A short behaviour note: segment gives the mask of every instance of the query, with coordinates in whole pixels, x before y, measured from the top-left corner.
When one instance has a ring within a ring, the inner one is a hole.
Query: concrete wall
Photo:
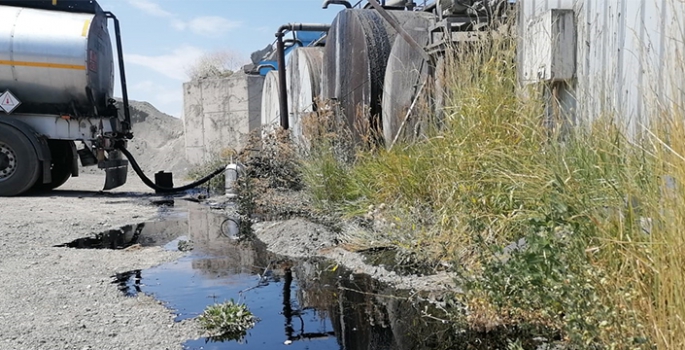
[[[211,155],[226,149],[233,149],[239,151],[244,148],[250,134],[260,128],[261,120],[261,100],[263,81],[262,76],[237,73],[230,77],[217,79],[206,79],[188,82],[184,84],[184,123],[186,147],[186,157],[191,164],[199,164],[211,159]]]
[[[622,120],[633,135],[639,135],[643,128],[660,110],[683,109],[685,103],[683,45],[685,34],[685,2],[678,0],[519,0],[520,14],[519,28],[521,35],[519,50],[522,67],[525,83],[548,83],[561,89],[557,96],[572,96],[575,101],[561,101],[561,107],[566,109],[579,122],[589,122],[603,115],[612,115]],[[541,70],[541,60],[531,59],[537,52],[548,54],[551,50],[540,50],[540,41],[564,42],[565,47],[573,45],[573,62],[563,61],[571,55],[562,53],[565,57],[551,58],[551,65],[561,62],[568,68],[568,64],[574,65],[572,77],[563,76],[559,79],[550,76],[547,70]],[[564,21],[562,17],[545,33],[540,21],[550,22],[545,18],[551,9],[564,9],[572,11],[573,22]],[[568,36],[562,26],[573,26],[573,35]]]

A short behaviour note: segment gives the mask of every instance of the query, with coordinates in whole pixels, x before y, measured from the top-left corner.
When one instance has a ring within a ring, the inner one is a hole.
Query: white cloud
[[[137,54],[127,54],[126,59],[129,63],[140,65],[153,70],[175,80],[184,81],[189,80],[186,72],[188,67],[195,63],[205,52],[201,49],[187,44],[175,49],[170,53],[156,56],[149,56]]]
[[[152,104],[158,109],[176,117],[181,117],[182,103],[182,99],[183,93],[180,84],[168,85],[161,84],[148,80],[143,80],[131,86],[131,95],[136,97],[136,99],[146,101]]]
[[[135,84],[131,88],[132,92],[145,95],[150,96],[161,105],[167,105],[179,101],[182,95],[182,90],[180,85],[176,84],[172,86],[160,84],[149,80],[145,80]]]
[[[186,29],[187,27],[187,23],[181,20],[175,19],[171,22],[172,27],[173,27],[177,30],[182,31]]]
[[[186,25],[189,30],[198,35],[211,36],[220,36],[226,32],[241,26],[241,22],[233,21],[217,16],[204,16],[202,17],[197,17],[187,22]]]
[[[199,16],[187,21],[179,19],[177,15],[164,9],[157,3],[150,0],[127,0],[130,5],[152,16],[164,18],[169,18],[171,26],[177,30],[181,31],[185,30],[189,30],[195,34],[200,35],[213,37],[222,35],[226,32],[241,26],[242,22],[229,20],[219,16]]]
[[[128,0],[128,3],[132,6],[137,8],[152,16],[168,18],[175,17],[175,15],[165,10],[158,4],[152,1],[148,0]]]

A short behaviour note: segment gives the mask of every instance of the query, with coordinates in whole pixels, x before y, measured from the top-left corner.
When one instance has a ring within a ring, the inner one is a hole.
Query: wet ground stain
[[[199,316],[208,305],[232,299],[245,304],[260,320],[243,339],[223,341],[211,338],[190,340],[183,344],[185,349],[320,349],[361,350],[450,349],[465,348],[451,323],[444,320],[444,313],[433,305],[425,302],[417,302],[416,295],[408,291],[397,290],[377,282],[366,275],[355,274],[329,261],[318,259],[294,260],[268,252],[265,245],[258,241],[241,239],[239,228],[243,227],[239,220],[206,210],[165,210],[162,220],[127,226],[61,245],[79,249],[127,249],[138,244],[142,246],[162,246],[169,250],[192,249],[186,256],[174,262],[143,270],[136,270],[115,274],[111,280],[124,295],[133,297],[143,292],[164,303],[176,316],[176,322]]]

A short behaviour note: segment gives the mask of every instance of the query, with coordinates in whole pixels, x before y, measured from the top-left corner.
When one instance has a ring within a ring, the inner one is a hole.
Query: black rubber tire
[[[4,175],[0,175],[0,196],[13,196],[21,194],[30,189],[36,182],[39,177],[41,167],[35,150],[31,142],[26,135],[17,129],[8,125],[0,124],[0,149],[5,147],[12,153],[6,154],[0,151],[0,155],[6,162],[11,158],[13,170],[9,171]]]
[[[333,22],[327,36],[323,59],[321,93],[323,100],[336,100],[342,112],[340,119],[352,133],[353,138],[357,143],[370,138],[375,142],[382,142],[382,107],[381,103],[386,67],[393,43],[398,34],[392,26],[376,11],[357,9],[346,9],[339,12]],[[412,20],[418,15],[409,11],[389,11],[401,26],[415,24]]]
[[[321,92],[324,100],[336,100],[343,114],[338,116],[340,122],[344,122],[355,142],[359,143],[369,136],[375,136],[380,126],[378,122],[381,111],[380,99],[382,95],[383,81],[388,58],[396,33],[377,11],[357,9],[346,9],[337,14],[329,31],[324,53],[322,73]]]
[[[39,179],[32,189],[36,191],[49,191],[61,186],[71,177],[73,165],[73,160],[72,141],[58,140],[48,140],[48,144],[51,154],[52,163],[51,168],[51,173],[52,181],[49,183],[43,183],[41,175]]]

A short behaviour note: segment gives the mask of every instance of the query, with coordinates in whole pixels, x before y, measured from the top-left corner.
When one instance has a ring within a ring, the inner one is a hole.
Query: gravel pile
[[[336,245],[336,234],[322,225],[311,222],[305,219],[297,218],[288,220],[255,223],[252,228],[257,238],[267,244],[268,249],[274,253],[298,258],[317,257],[324,257],[348,268],[355,273],[367,274],[380,281],[399,289],[442,292],[458,290],[454,282],[454,276],[447,273],[439,273],[434,275],[422,276],[411,275],[407,276],[402,276],[381,266],[374,266],[367,263],[362,255],[356,252],[350,252]]]
[[[321,225],[316,224],[303,219],[298,218],[285,221],[278,221],[258,223],[253,225],[253,229],[261,241],[267,244],[268,249],[274,253],[301,258],[314,256],[319,249],[335,246],[335,234],[331,232]]]
[[[175,178],[183,178],[187,175],[190,165],[185,156],[185,147],[184,128],[182,120],[161,112],[148,102],[130,101],[130,108],[134,137],[129,143],[128,148],[148,177],[154,180],[154,173],[160,171],[173,172]],[[96,166],[80,168],[81,173],[90,174],[105,174]],[[131,166],[128,173],[134,174]],[[120,114],[122,109],[119,101]]]
[[[184,128],[182,120],[158,111],[155,107],[146,102],[130,101],[130,107],[134,137],[130,143],[129,149],[149,177],[156,172],[161,170],[173,172],[178,178],[187,175],[189,164],[185,158],[185,149]]]

